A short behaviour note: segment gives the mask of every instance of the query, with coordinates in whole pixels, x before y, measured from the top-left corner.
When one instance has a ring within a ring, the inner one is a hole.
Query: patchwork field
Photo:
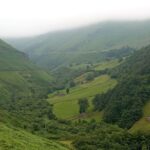
[[[91,64],[85,63],[77,64],[73,64],[70,66],[68,67],[71,67],[73,69],[87,69],[87,67],[91,68],[89,67],[93,68],[98,71],[101,70],[112,68],[113,68],[120,64],[119,60],[117,59],[113,59],[111,60],[103,61],[99,63]]]
[[[108,75],[103,75],[101,76],[96,78],[92,81],[84,84],[78,85],[75,87],[70,89],[70,93],[68,94],[67,95],[65,90],[60,91],[56,93],[50,94],[49,97],[48,101],[54,106],[53,109],[55,114],[58,118],[67,119],[82,118],[79,114],[79,109],[78,100],[81,98],[88,98],[89,102],[90,105],[88,110],[87,117],[84,116],[84,118],[88,118],[90,116],[91,119],[96,116],[99,116],[99,120],[101,115],[99,113],[99,115],[92,113],[93,106],[91,101],[93,97],[97,94],[106,92],[109,89],[113,88],[116,84],[117,83],[116,80],[111,79]]]

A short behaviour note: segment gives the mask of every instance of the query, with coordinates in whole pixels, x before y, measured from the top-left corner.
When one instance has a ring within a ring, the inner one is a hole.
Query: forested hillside
[[[116,123],[122,127],[126,128],[130,128],[133,124],[133,123],[141,118],[143,114],[142,109],[146,102],[150,100],[150,50],[150,46],[141,49],[136,52],[123,63],[115,69],[113,69],[110,73],[113,78],[117,78],[119,82],[117,86],[112,90],[105,94],[99,95],[96,96],[93,101],[96,110],[104,110],[104,120],[107,122],[112,123]]]
[[[125,22],[113,22],[109,21],[111,22],[100,23],[93,25],[85,27],[70,30],[62,31],[52,32],[35,37],[19,39],[7,39],[8,43],[9,42],[19,49],[29,54],[32,59],[38,64],[45,67],[45,66],[49,68],[53,68],[60,65],[64,65],[74,63],[83,63],[92,62],[94,63],[101,60],[103,58],[105,58],[101,52],[114,49],[119,49],[125,46],[128,46],[134,48],[139,48],[143,46],[148,45],[150,38],[150,31],[149,27],[150,25],[150,21],[145,21],[137,22],[139,21]]]

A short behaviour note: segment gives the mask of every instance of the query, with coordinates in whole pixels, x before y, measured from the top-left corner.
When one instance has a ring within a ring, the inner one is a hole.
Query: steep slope
[[[144,46],[148,44],[150,39],[150,28],[149,30],[150,21],[144,21],[142,22],[135,21],[131,22],[108,22],[100,23],[93,25],[76,29],[63,31],[53,32],[49,33],[36,37],[21,39],[8,39],[9,42],[18,48],[28,53],[35,62],[43,66],[49,67],[58,65],[63,64],[84,62],[97,60],[101,60],[101,52],[106,50],[117,49],[127,45],[131,47],[138,48]],[[88,58],[85,60],[83,59]]]
[[[1,40],[0,41],[0,82],[1,96],[4,95],[9,97],[13,95],[13,96],[22,97],[35,95],[35,91],[39,91],[39,95],[37,94],[38,97],[40,94],[40,90],[41,92],[41,93],[48,88],[49,85],[52,80],[52,77],[47,73],[34,65],[28,58],[24,53],[18,51],[12,47]],[[10,93],[5,95],[4,93]]]
[[[0,42],[0,71],[8,71],[6,70],[11,71],[11,70],[13,71],[26,70],[33,69],[35,66],[30,62],[28,58],[25,54],[18,51],[6,43],[4,43],[1,39]]]
[[[148,46],[136,52],[123,63],[111,72],[112,77],[117,78],[119,82],[117,86],[106,94],[98,95],[94,98],[95,109],[102,110],[104,109],[104,120],[107,122],[112,123],[116,123],[120,125],[122,127],[130,128],[135,122],[141,118],[143,114],[142,109],[143,107],[150,98],[150,50],[150,46]]]
[[[62,144],[54,142],[55,141],[48,140],[38,136],[32,134],[27,132],[20,129],[14,128],[9,127],[4,124],[0,122],[0,149],[3,150],[38,150],[68,150],[68,148],[64,147]]]

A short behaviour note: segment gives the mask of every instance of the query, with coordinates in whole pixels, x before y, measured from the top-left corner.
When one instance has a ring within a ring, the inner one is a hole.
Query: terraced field
[[[88,119],[89,115],[92,120],[93,116],[95,119],[95,115],[100,117],[101,116],[99,113],[99,115],[92,113],[91,114],[93,106],[91,101],[94,96],[99,93],[103,93],[107,91],[109,89],[113,88],[116,84],[117,83],[116,80],[111,79],[108,75],[103,75],[101,76],[96,78],[92,81],[84,84],[78,85],[75,87],[70,89],[70,93],[68,94],[67,95],[65,90],[60,91],[56,93],[50,94],[49,97],[48,101],[52,104],[53,104],[54,108],[53,108],[55,115],[59,118],[65,119],[69,119],[80,118],[79,111],[78,100],[85,97],[88,98],[90,105],[89,110],[88,108],[87,119]],[[84,117],[86,118],[85,115]]]

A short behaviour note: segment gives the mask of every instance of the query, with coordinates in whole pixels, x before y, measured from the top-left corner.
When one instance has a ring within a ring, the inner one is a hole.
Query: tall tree
[[[70,90],[68,87],[66,90],[67,95],[68,93],[69,95]]]
[[[87,98],[81,98],[83,99],[79,99],[78,103],[80,108],[79,109],[79,113],[82,114],[80,113],[85,113],[86,112],[88,107],[89,107],[89,103]]]

